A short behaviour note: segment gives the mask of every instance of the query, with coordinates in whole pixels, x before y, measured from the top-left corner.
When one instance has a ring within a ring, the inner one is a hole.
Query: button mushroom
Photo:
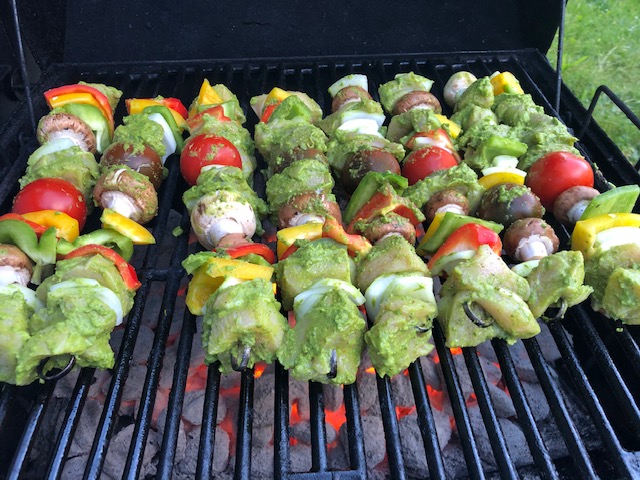
[[[281,173],[287,167],[297,161],[305,159],[314,159],[322,162],[328,164],[327,156],[320,150],[311,148],[305,149],[297,147],[288,152],[283,152],[277,157],[275,161],[270,164],[274,174]]]
[[[332,103],[332,112],[336,112],[345,105],[349,103],[372,99],[372,98],[368,91],[361,87],[352,85],[341,89],[333,98]]]
[[[600,194],[599,190],[585,186],[575,186],[566,190],[559,195],[555,201],[553,207],[553,213],[555,218],[565,226],[572,226],[579,220],[586,208],[592,199]]]
[[[378,148],[370,148],[365,150],[361,150],[349,156],[346,160],[342,174],[342,182],[344,186],[349,192],[353,191],[364,177],[369,171],[384,172],[389,172],[400,175],[400,166],[398,161],[394,155],[384,149]]]
[[[95,203],[103,208],[109,208],[132,220],[142,224],[149,222],[157,214],[158,206],[158,200],[156,191],[153,185],[145,175],[138,173],[126,166],[115,166],[107,170],[98,180],[94,188],[94,197]]]
[[[443,94],[446,103],[451,107],[455,105],[462,94],[469,86],[478,79],[471,73],[466,71],[460,71],[455,73],[449,78],[444,87]]]
[[[424,208],[426,219],[429,223],[433,221],[437,213],[444,212],[451,212],[464,215],[468,215],[470,211],[468,200],[464,194],[457,190],[453,189],[445,189],[434,194],[427,203]]]
[[[515,221],[509,226],[505,232],[503,240],[503,245],[506,253],[513,259],[520,262],[527,262],[531,260],[536,260],[556,252],[559,246],[559,240],[552,227],[543,220],[539,218],[524,218]]]
[[[512,183],[503,183],[492,187],[484,193],[478,208],[477,214],[480,218],[500,223],[507,227],[515,221],[522,218],[535,217],[541,218],[544,214],[545,210],[537,196],[526,186]]]
[[[242,234],[246,237],[252,237],[255,233],[257,225],[255,213],[251,204],[242,200],[240,195],[225,190],[202,196],[192,209],[190,217],[192,227],[199,241],[206,249],[216,248],[221,240],[231,234]]]
[[[412,245],[416,242],[416,232],[415,228],[408,219],[392,212],[382,216],[377,217],[357,230],[371,242],[375,243],[391,235],[398,235],[403,237]]]
[[[61,138],[69,138],[78,146],[84,150],[94,153],[96,152],[96,138],[94,133],[86,123],[74,115],[62,111],[57,113],[51,113],[41,118],[38,124],[36,136],[40,144],[44,144],[49,141]]]
[[[397,115],[408,111],[414,108],[424,108],[433,110],[436,113],[441,113],[442,111],[441,105],[439,101],[432,93],[425,91],[413,91],[406,94],[397,101],[393,109],[392,114]]]
[[[108,167],[116,165],[125,165],[137,172],[146,176],[157,190],[160,186],[164,176],[164,172],[161,159],[153,149],[146,145],[135,146],[132,144],[127,144],[120,142],[113,143],[104,151],[100,161],[101,167]]]
[[[6,244],[0,244],[0,286],[4,286],[12,284],[17,284],[23,286],[27,286],[31,278],[33,271],[33,263],[29,257],[21,250],[17,246]]]
[[[285,204],[280,208],[278,216],[278,228],[281,229],[313,222],[322,223],[327,215],[333,216],[339,221],[341,221],[341,214],[340,209],[336,201],[323,193],[314,192],[302,193],[294,196]]]

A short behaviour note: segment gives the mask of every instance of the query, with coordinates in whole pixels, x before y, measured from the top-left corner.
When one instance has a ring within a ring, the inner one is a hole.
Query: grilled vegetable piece
[[[29,338],[28,325],[30,317],[34,314],[34,306],[29,303],[24,293],[24,288],[14,285],[1,287],[0,288],[0,382],[15,384],[17,379],[15,373],[18,362],[17,355],[24,344]]]
[[[347,248],[330,239],[320,239],[310,242],[302,243],[297,250],[276,265],[276,277],[282,293],[282,303],[285,310],[292,310],[294,297],[308,289],[318,281],[322,279],[336,279],[351,283],[352,271],[351,262],[348,257]]]
[[[585,283],[594,288],[591,297],[591,302],[594,309],[601,311],[606,315],[627,324],[635,325],[640,323],[640,279],[638,273],[640,269],[640,246],[634,243],[614,246],[607,250],[597,252],[585,261]]]
[[[441,299],[438,305],[438,317],[442,325],[449,347],[459,347],[474,346],[486,340],[496,337],[505,339],[509,343],[513,343],[520,338],[529,338],[539,333],[540,328],[535,318],[529,309],[526,302],[530,293],[530,288],[526,280],[510,270],[498,255],[485,245],[481,245],[474,257],[460,263],[452,269],[441,290]]]
[[[583,284],[585,275],[584,268],[584,261],[581,253],[574,251],[561,251],[542,258],[537,265],[527,277],[530,288],[530,295],[526,302],[535,318],[543,316],[549,307],[556,306],[562,311],[587,299],[589,295],[593,292],[593,288]]]
[[[363,337],[366,327],[366,322],[349,294],[341,288],[333,288],[319,294],[315,302],[306,312],[296,315],[296,326],[287,332],[284,342],[278,353],[278,359],[283,366],[288,369],[293,377],[301,381],[308,380],[336,384],[350,384],[356,381],[356,375],[364,345]]]
[[[392,235],[382,240],[372,249],[368,255],[358,262],[355,280],[354,284],[362,291],[366,291],[375,279],[382,275],[396,273],[415,273],[423,275],[428,275],[428,269],[424,263],[415,253],[414,249],[404,238],[397,235]]]
[[[373,365],[380,376],[392,376],[398,374],[419,357],[428,354],[434,346],[430,343],[432,322],[438,312],[433,290],[433,283],[426,271],[409,271],[379,275],[365,291],[367,314],[374,325],[364,336]],[[378,255],[382,258],[399,249],[407,258],[407,264],[418,265],[421,261],[410,244],[395,234],[385,238],[375,245],[368,255]]]
[[[220,362],[222,372],[228,372],[240,365],[252,368],[256,362],[263,361],[269,363],[274,360],[289,327],[285,318],[280,312],[280,303],[274,298],[271,281],[261,278],[239,282],[230,277],[208,298],[205,308],[202,337],[206,363]],[[241,359],[249,348],[248,358]]]

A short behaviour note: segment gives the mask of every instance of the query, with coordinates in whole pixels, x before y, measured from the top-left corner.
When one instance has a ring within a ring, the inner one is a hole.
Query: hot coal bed
[[[583,305],[572,309],[564,320],[544,325],[540,336],[510,346],[498,339],[475,348],[447,349],[439,326],[434,327],[434,351],[391,379],[378,377],[364,358],[355,384],[341,387],[296,381],[278,364],[226,375],[203,365],[199,320],[185,309],[184,294],[188,280],[180,262],[199,247],[189,237],[189,217],[180,199],[185,187],[175,158],[169,158],[169,174],[160,191],[160,212],[151,225],[158,244],[139,248],[132,261],[143,283],[127,322],[111,335],[117,363],[111,371],[77,370],[58,381],[22,387],[0,386],[0,478],[318,478],[638,478],[640,474],[640,353],[637,327],[618,326]],[[256,120],[249,109],[249,98],[277,87],[308,92],[327,112],[330,105],[327,86],[348,73],[366,73],[374,91],[398,72],[413,71],[434,80],[433,93],[441,99],[444,83],[454,71],[469,70],[479,77],[500,70],[514,73],[527,93],[550,114],[558,114],[572,129],[579,130],[587,114],[570,92],[564,90],[559,113],[553,110],[554,72],[538,50],[492,53],[276,61],[54,66],[47,71],[33,96],[35,118],[47,113],[42,92],[52,87],[82,80],[110,84],[124,91],[124,97],[176,96],[188,105],[204,79],[227,85],[238,96],[252,130]],[[2,211],[8,211],[29,154],[36,148],[26,105],[16,112],[0,134]],[[619,185],[639,182],[640,176],[596,125],[591,123],[578,146],[597,167],[597,187],[604,191],[607,180]],[[554,222],[566,249],[569,234]],[[116,112],[116,122],[125,114],[122,103]],[[263,190],[264,181],[258,172],[255,185]],[[87,229],[99,222],[92,216]],[[268,228],[264,241],[273,240]]]

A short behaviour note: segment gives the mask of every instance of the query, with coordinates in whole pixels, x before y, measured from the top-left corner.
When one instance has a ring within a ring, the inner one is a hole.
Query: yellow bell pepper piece
[[[216,291],[226,278],[233,277],[242,280],[250,280],[258,278],[263,278],[267,280],[271,280],[274,271],[273,267],[253,264],[240,260],[224,258],[211,258],[204,264],[195,271],[189,284],[186,299],[186,304],[190,312],[196,315],[202,314],[203,307],[210,296]]]
[[[458,137],[461,132],[461,127],[456,123],[452,121],[443,114],[435,114],[436,117],[440,122],[445,130],[447,130],[451,138],[454,139]]]
[[[229,277],[229,276],[243,280],[250,280],[258,278],[263,278],[270,281],[274,271],[274,267],[269,266],[254,264],[240,260],[224,258],[211,258],[206,265],[206,271],[207,275],[213,278],[218,277]]]
[[[154,236],[143,226],[111,209],[105,209],[100,218],[103,228],[112,229],[127,237],[132,241],[134,245],[142,245],[155,244],[156,242]]]
[[[298,239],[314,240],[322,237],[322,223],[307,223],[299,226],[286,228],[277,232],[277,253],[279,259],[289,247]]]
[[[63,212],[52,210],[41,210],[23,214],[22,215],[25,219],[46,227],[54,227],[56,230],[56,237],[72,242],[79,236],[79,224],[76,219]]]
[[[586,259],[590,258],[596,251],[594,247],[595,240],[598,233],[611,228],[625,226],[637,227],[640,228],[640,214],[628,213],[620,213],[616,214],[609,214],[601,215],[587,219],[578,221],[575,226],[572,234],[571,243],[571,249],[581,251]]]
[[[433,236],[440,226],[444,217],[446,212],[439,212],[435,214],[434,218],[430,224],[424,235],[420,241],[420,246],[426,242]]]
[[[512,183],[522,185],[524,184],[524,177],[516,173],[510,172],[498,172],[483,176],[477,182],[486,189],[488,189],[496,185],[507,183]]]
[[[130,115],[142,113],[145,108],[152,106],[164,106],[169,110],[175,121],[177,126],[181,129],[184,128],[186,121],[179,113],[171,108],[167,107],[162,103],[153,99],[130,99],[128,102],[128,109]]]
[[[51,98],[49,102],[52,109],[54,108],[61,107],[65,105],[75,103],[86,104],[91,105],[97,108],[102,112],[103,110],[102,106],[95,98],[92,94],[84,92],[79,92],[77,93],[70,93],[56,96]]]
[[[215,105],[223,103],[223,99],[222,99],[211,85],[207,78],[202,83],[199,93],[197,101],[199,105]]]
[[[279,103],[288,97],[292,95],[292,94],[278,87],[274,87],[267,96],[265,100],[264,105],[269,105],[273,103]]]
[[[513,74],[509,72],[501,72],[491,77],[490,81],[493,87],[494,91],[494,95],[499,95],[503,93],[508,93],[523,94],[524,92],[521,87],[519,82]]]
[[[195,271],[189,283],[186,298],[186,304],[190,312],[195,315],[199,315],[203,314],[203,308],[209,298],[218,288],[224,280],[224,277],[217,277],[213,278],[207,275],[206,266],[203,266]]]

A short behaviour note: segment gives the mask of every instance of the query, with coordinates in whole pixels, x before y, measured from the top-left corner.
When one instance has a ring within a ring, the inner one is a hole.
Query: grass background
[[[636,115],[640,115],[640,0],[568,0],[566,10],[563,61],[563,81],[587,108],[597,87],[604,84],[623,100]],[[602,95],[594,113],[594,118],[620,148],[627,158],[634,164],[640,157],[640,132],[606,96]],[[556,66],[557,38],[548,52],[548,58],[552,65]]]

